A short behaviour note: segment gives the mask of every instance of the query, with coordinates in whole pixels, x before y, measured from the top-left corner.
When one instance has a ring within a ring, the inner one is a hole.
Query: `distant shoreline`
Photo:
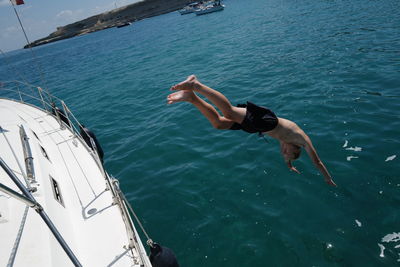
[[[169,13],[177,10],[192,2],[189,0],[171,0],[167,1],[163,0],[146,0],[139,2],[115,9],[96,15],[87,18],[61,27],[58,27],[56,31],[43,38],[34,41],[23,47],[26,48],[38,46],[86,34],[122,25],[131,22],[133,22],[147,18]]]

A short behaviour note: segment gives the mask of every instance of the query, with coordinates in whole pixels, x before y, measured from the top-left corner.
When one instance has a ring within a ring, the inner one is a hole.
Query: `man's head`
[[[291,144],[282,142],[281,145],[281,152],[286,162],[291,161],[298,159],[301,153],[301,147]]]

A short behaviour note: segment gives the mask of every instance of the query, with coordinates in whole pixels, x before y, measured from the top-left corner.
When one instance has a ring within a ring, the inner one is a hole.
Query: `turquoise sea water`
[[[119,179],[122,187],[152,238],[175,251],[182,266],[395,266],[400,264],[400,227],[400,137],[400,2],[395,0],[356,1],[330,1],[228,0],[224,11],[199,17],[192,15],[181,16],[176,12],[140,21],[128,27],[111,29],[35,48],[51,92],[64,100],[78,118],[96,133],[105,151],[105,165],[108,171]],[[271,139],[269,145],[258,137],[237,131],[216,131],[191,104],[183,103],[167,106],[165,101],[169,87],[194,72],[202,82],[222,92],[235,104],[249,100],[270,107],[278,116],[294,120],[308,134],[339,187],[333,188],[327,186],[305,153],[295,164],[303,174],[289,173],[280,155],[278,143]],[[27,80],[35,84],[41,84],[28,50],[8,52],[8,58]],[[0,80],[15,79],[9,66],[0,59]]]

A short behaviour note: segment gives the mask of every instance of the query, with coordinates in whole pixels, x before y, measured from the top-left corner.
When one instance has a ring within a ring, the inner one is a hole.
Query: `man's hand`
[[[325,178],[325,180],[327,184],[332,186],[337,187],[337,186],[334,181],[330,178]]]
[[[292,166],[288,169],[290,169],[290,171],[297,172],[295,173],[302,174],[293,166]]]
[[[286,160],[286,163],[288,167],[290,170],[291,171],[293,171],[299,174],[302,174],[292,165],[291,160]]]

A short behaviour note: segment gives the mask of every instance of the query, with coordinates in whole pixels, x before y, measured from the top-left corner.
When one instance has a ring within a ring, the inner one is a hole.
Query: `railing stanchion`
[[[60,113],[57,108],[54,102],[52,104],[52,110],[55,115],[56,115],[58,123],[59,123],[61,131],[62,130],[66,129],[65,128],[64,124],[62,122],[60,115]]]
[[[73,132],[74,136],[76,136],[76,134],[72,126],[72,124],[71,120],[70,120],[68,115],[69,111],[68,107],[66,105],[63,100],[61,100],[62,108],[63,106],[64,115],[66,118],[70,127]]]
[[[43,100],[42,91],[43,89],[41,87],[37,87],[40,98],[41,98],[42,104],[45,110],[47,111],[47,110],[44,99]]]
[[[24,102],[22,98],[22,97],[19,86],[17,83],[18,92],[20,99],[22,103]]]

